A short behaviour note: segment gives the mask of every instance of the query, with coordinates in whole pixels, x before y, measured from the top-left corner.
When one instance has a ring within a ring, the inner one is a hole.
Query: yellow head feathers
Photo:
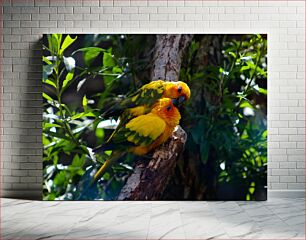
[[[168,98],[175,99],[179,99],[180,102],[187,101],[190,99],[190,89],[187,84],[181,81],[177,81],[179,82],[164,82],[164,89],[163,97]]]

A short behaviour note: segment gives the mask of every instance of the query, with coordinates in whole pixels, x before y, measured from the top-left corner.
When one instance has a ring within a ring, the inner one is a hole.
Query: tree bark
[[[118,200],[158,200],[162,195],[166,187],[168,182],[172,175],[176,166],[178,159],[183,151],[187,136],[184,130],[179,126],[178,126],[168,141],[154,151],[152,159],[149,162],[143,159],[138,160],[134,169],[134,171],[128,179],[125,185],[119,195]],[[167,81],[178,81],[181,65],[181,60],[185,50],[189,43],[191,42],[193,35],[157,35],[153,60],[153,65],[151,74],[152,80],[161,79]]]
[[[157,35],[156,43],[155,48],[155,52],[153,58],[153,64],[151,80],[155,80],[159,79],[167,81],[178,81],[181,65],[181,61],[184,51],[192,39],[193,35],[185,35]]]
[[[152,158],[149,162],[143,159],[138,160],[133,174],[129,177],[118,198],[118,200],[159,200],[163,192],[166,187],[169,180],[172,175],[176,165],[178,158],[182,152],[184,148],[185,143],[187,139],[187,135],[183,129],[179,126],[178,126],[168,141],[154,151]]]

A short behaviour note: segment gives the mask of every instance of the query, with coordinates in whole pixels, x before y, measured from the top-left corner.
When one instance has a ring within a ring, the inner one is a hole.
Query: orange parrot
[[[110,150],[114,150],[109,160],[108,158],[95,175],[93,181],[94,182],[108,170],[110,166],[114,164],[121,157],[128,152],[130,152],[136,155],[144,155],[146,154],[165,142],[171,135],[174,129],[179,123],[181,116],[179,110],[174,106],[173,102],[178,101],[168,98],[160,98],[153,106],[150,112],[146,114],[135,117],[130,120],[125,124],[117,127],[116,132],[107,143],[93,150],[95,153]]]
[[[125,124],[133,118],[150,112],[154,103],[161,98],[167,98],[176,99],[178,105],[190,99],[190,90],[187,84],[181,81],[173,82],[166,81],[160,80],[156,80],[144,85],[134,93],[129,95],[128,97],[117,104],[115,104],[102,114],[103,117],[109,116],[112,113],[119,111],[120,115],[120,122],[117,128],[109,138],[107,142],[108,142],[121,126]]]

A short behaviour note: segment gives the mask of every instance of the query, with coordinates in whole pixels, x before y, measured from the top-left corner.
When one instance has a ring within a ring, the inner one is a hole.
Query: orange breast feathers
[[[130,151],[137,155],[143,155],[149,152],[168,140],[172,133],[174,129],[179,123],[181,116],[177,108],[173,104],[171,99],[167,98],[162,98],[154,105],[150,113],[135,118],[130,121],[125,128],[129,131],[125,134],[128,141],[135,144],[136,146],[131,148]]]

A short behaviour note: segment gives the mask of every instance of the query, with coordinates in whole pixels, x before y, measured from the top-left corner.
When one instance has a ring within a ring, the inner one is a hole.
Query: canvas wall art
[[[49,200],[267,200],[267,34],[261,34],[111,34],[46,34],[43,38],[43,74],[42,79],[43,95],[43,200]]]

